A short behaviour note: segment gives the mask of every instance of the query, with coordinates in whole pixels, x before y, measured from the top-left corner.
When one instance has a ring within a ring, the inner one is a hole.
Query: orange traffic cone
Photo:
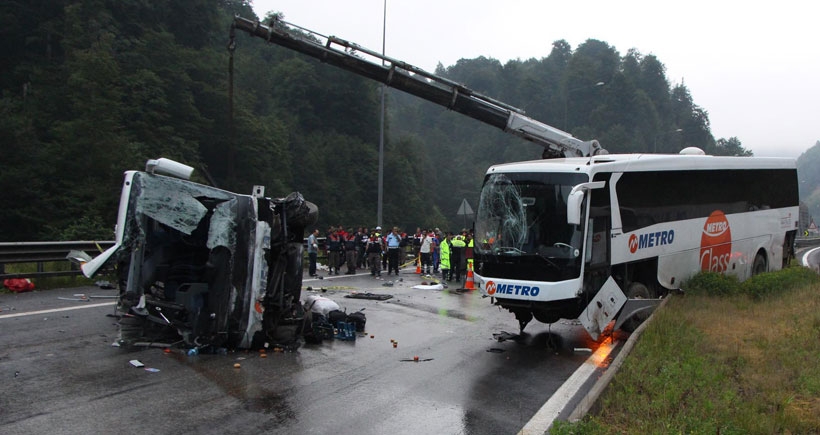
[[[415,273],[417,274],[421,274],[420,257],[419,255],[416,260],[417,267]]]
[[[468,290],[474,290],[475,288],[474,281],[474,277],[472,267],[472,263],[468,261],[467,268],[467,276],[465,282],[465,289]]]

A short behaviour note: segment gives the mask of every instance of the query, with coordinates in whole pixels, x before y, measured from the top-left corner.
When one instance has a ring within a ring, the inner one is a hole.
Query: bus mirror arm
[[[583,201],[587,190],[603,188],[605,185],[605,181],[598,181],[579,184],[573,187],[567,199],[567,223],[571,225],[579,225],[581,222],[581,213]]]

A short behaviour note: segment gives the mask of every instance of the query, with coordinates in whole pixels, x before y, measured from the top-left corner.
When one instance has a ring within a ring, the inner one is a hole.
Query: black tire
[[[649,299],[653,297],[651,290],[647,286],[640,282],[631,282],[627,288],[626,295],[628,299]],[[622,324],[621,329],[627,332],[634,332],[649,315],[638,315],[634,316]]]
[[[762,254],[758,253],[755,258],[752,266],[752,270],[751,275],[754,276],[763,273],[767,271],[767,263],[766,259]]]

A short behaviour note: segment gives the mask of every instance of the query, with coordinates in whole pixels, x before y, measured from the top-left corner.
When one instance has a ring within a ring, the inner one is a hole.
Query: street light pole
[[[378,183],[377,206],[377,226],[383,226],[383,189],[384,167],[384,129],[385,107],[385,101],[386,85],[382,84],[381,87],[381,104],[379,152]],[[384,66],[385,45],[386,33],[386,8],[387,0],[384,0],[383,13],[383,30],[382,65]]]
[[[657,153],[657,144],[660,138],[669,134],[674,133],[682,132],[684,130],[680,128],[674,130],[661,133],[658,133],[655,137],[653,147],[653,153]]]
[[[604,86],[606,82],[600,81],[592,85],[583,86],[567,90],[566,95],[564,100],[565,104],[564,111],[564,131],[567,131],[568,125],[568,105],[569,97],[572,92],[584,89],[597,87]]]

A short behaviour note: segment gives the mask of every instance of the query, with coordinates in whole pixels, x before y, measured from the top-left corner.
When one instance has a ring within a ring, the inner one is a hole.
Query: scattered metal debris
[[[129,363],[134,367],[140,368],[145,366],[144,365],[144,364],[138,360],[134,359],[135,360],[130,360]]]
[[[507,340],[515,340],[521,337],[517,334],[513,334],[505,331],[501,331],[500,333],[495,333],[493,334],[493,338],[497,340],[499,342],[503,342]]]
[[[387,294],[378,294],[367,292],[365,293],[353,293],[343,296],[346,298],[360,299],[379,300],[385,300],[393,298],[393,295]]]

